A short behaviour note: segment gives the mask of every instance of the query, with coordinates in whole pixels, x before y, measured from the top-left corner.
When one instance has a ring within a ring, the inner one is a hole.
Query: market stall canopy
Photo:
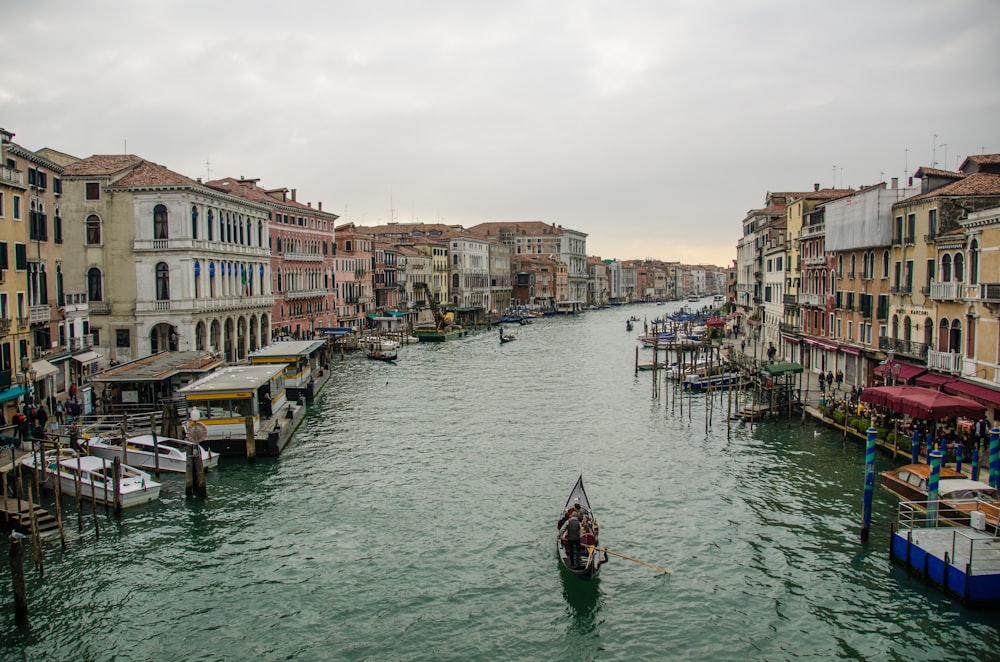
[[[933,419],[959,417],[980,418],[985,414],[985,407],[979,403],[969,399],[949,395],[934,389],[904,385],[900,386],[869,387],[863,390],[860,401],[885,407],[894,412],[920,419]]]
[[[789,363],[785,363],[771,364],[764,366],[764,370],[773,377],[788,374],[797,374],[803,372],[803,367],[800,363],[791,362]]]
[[[887,378],[886,368],[891,365],[891,373],[887,376],[898,382],[907,382],[914,378],[927,372],[926,368],[918,366],[896,362],[889,364],[884,363],[875,367],[873,371],[874,375],[881,378]]]
[[[706,326],[716,328],[720,328],[725,326],[725,321],[719,317],[710,317],[705,322]]]

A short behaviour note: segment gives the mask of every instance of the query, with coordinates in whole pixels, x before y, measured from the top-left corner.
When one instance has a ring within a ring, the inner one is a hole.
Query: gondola
[[[582,579],[590,579],[598,574],[601,565],[607,562],[608,556],[606,552],[601,556],[597,549],[599,528],[584,488],[581,474],[576,482],[558,518],[557,552],[561,565],[568,571]],[[581,513],[581,542],[579,563],[571,563],[568,547],[565,542],[562,529],[571,510]]]
[[[512,334],[505,334],[503,329],[501,326],[500,331],[500,343],[502,344],[510,342],[516,340],[516,336]]]
[[[386,362],[395,362],[398,357],[398,353],[394,350],[390,352],[379,349],[373,349],[365,348],[364,351],[365,355],[370,359]]]

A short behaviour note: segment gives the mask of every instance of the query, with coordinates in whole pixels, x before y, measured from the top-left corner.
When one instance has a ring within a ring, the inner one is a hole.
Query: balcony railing
[[[797,334],[801,331],[799,325],[795,324],[786,323],[782,322],[783,323],[779,323],[779,328],[780,332],[787,334]]]
[[[0,168],[0,182],[10,185],[13,185],[24,188],[24,172],[4,166]]]
[[[319,254],[292,252],[286,252],[282,255],[285,261],[296,261],[319,262],[323,261],[323,255]]]
[[[46,305],[29,306],[29,322],[33,324],[36,323],[43,323],[51,321],[52,316],[51,313],[51,306]]]
[[[110,314],[111,309],[109,301],[89,301],[89,310],[91,314],[104,315]]]
[[[10,333],[11,325],[11,318],[0,318],[0,336],[5,336]]]
[[[993,303],[994,302],[1000,302],[1000,283],[983,283],[975,285],[970,285],[967,289],[967,298]]]
[[[926,343],[886,337],[879,337],[879,349],[883,351],[891,351],[903,355],[923,360],[926,359],[929,347]]]
[[[806,293],[800,293],[798,296],[798,302],[800,305],[804,305],[816,307],[825,307],[827,302],[828,295],[824,294]]]
[[[954,281],[949,281],[945,282],[932,282],[930,285],[930,291],[929,295],[932,300],[939,301],[956,301],[961,300],[964,290],[964,284]]]
[[[826,256],[812,256],[810,257],[806,257],[802,259],[803,265],[810,266],[815,266],[824,265],[828,262]]]
[[[912,286],[906,285],[902,285],[900,286],[894,286],[890,288],[890,293],[897,295],[908,295],[912,294]]]
[[[796,306],[798,303],[797,295],[793,294],[783,294],[783,304],[786,306]]]
[[[802,236],[808,236],[820,234],[825,233],[825,223],[821,223],[802,227]]]
[[[286,300],[298,300],[302,299],[323,297],[328,293],[327,290],[317,288],[317,289],[302,290],[298,291],[284,292],[283,295]]]
[[[954,352],[949,352],[927,351],[927,368],[933,370],[958,374],[961,372],[962,364],[962,354]]]
[[[87,334],[81,337],[69,338],[69,347],[71,351],[77,351],[91,348],[93,345],[93,334]]]

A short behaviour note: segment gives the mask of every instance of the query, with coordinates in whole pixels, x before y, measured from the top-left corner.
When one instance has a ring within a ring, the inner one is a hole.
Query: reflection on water
[[[567,570],[557,561],[561,579],[563,596],[568,608],[567,612],[571,618],[570,627],[570,635],[586,636],[594,632],[597,624],[597,618],[600,612],[602,595],[599,576],[588,580],[583,580],[577,577]]]

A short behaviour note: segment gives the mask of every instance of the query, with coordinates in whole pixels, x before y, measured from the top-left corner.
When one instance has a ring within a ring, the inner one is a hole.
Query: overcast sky
[[[815,2],[806,0],[595,2],[575,1],[223,2],[158,1],[94,2],[33,0],[3,3],[4,62],[0,69],[0,123],[27,149],[50,147],[82,157],[128,151],[191,177],[257,177],[266,188],[296,187],[299,198],[363,225],[418,221],[471,225],[488,221],[543,221],[586,232],[588,254],[621,259],[648,257],[690,263],[730,264],[746,211],[763,206],[766,191],[810,190],[814,184],[856,187],[911,174],[922,164],[954,169],[965,155],[1000,152],[1000,1],[992,0],[901,0]]]

